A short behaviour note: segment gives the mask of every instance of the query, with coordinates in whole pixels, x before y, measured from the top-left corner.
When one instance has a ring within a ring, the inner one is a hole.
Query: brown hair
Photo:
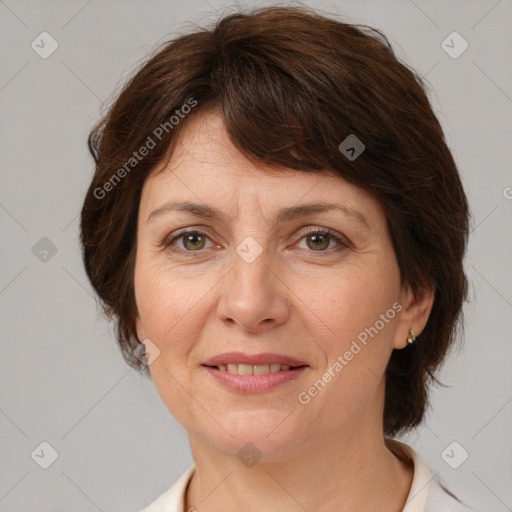
[[[467,202],[457,168],[438,121],[430,105],[422,79],[396,57],[386,37],[376,28],[337,21],[306,8],[273,7],[224,16],[210,29],[200,29],[180,36],[160,47],[128,82],[89,137],[89,148],[97,165],[81,211],[81,241],[86,272],[109,317],[115,317],[116,335],[126,362],[147,375],[147,369],[132,353],[138,342],[135,327],[134,267],[137,217],[142,186],[152,168],[169,158],[178,135],[189,120],[211,108],[219,108],[232,143],[249,159],[277,169],[287,168],[312,173],[333,172],[374,195],[385,211],[402,278],[413,290],[434,285],[436,298],[426,327],[415,344],[393,352],[386,373],[384,431],[390,437],[420,424],[428,403],[428,388],[454,339],[457,327],[461,327],[462,306],[467,294],[467,282],[462,266],[467,241],[469,216]],[[359,157],[350,161],[338,145],[352,133],[364,143],[365,149]],[[139,160],[139,149],[152,145]]]

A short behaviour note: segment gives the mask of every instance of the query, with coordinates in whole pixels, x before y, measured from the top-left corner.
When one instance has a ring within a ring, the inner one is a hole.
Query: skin
[[[196,470],[186,493],[186,510],[192,507],[201,512],[224,511],[344,511],[374,510],[395,512],[403,508],[412,481],[412,468],[400,461],[385,445],[383,431],[384,373],[393,349],[404,349],[410,328],[419,334],[425,326],[433,303],[433,290],[413,294],[402,282],[382,207],[370,194],[335,175],[277,171],[249,162],[229,141],[219,113],[211,112],[189,121],[167,166],[153,171],[144,184],[139,211],[135,281],[138,339],[150,339],[161,352],[150,366],[151,377],[166,407],[188,433]],[[242,394],[222,386],[200,366],[206,359],[229,350],[252,354],[268,352],[290,355],[306,362],[310,367],[295,380],[261,394]],[[307,404],[298,403],[298,395],[319,379],[365,328],[372,326],[397,302],[402,308]],[[319,201],[337,202],[363,212],[370,226],[339,211],[313,213],[272,226],[275,215],[281,208]],[[146,221],[152,211],[173,200],[212,204],[232,218],[225,222],[171,210]],[[250,468],[241,463],[236,453],[249,441],[257,447],[263,457]],[[188,242],[182,237],[166,248],[162,244],[183,227],[210,232],[205,238]],[[263,251],[249,264],[235,250],[250,235]],[[315,244],[307,232],[310,228],[330,229],[349,246],[345,247],[328,237]]]

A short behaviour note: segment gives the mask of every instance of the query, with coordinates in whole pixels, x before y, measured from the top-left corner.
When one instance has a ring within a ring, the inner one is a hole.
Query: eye
[[[188,230],[172,235],[162,243],[162,250],[168,249],[173,252],[185,255],[190,255],[195,252],[198,253],[208,248],[206,245],[208,241],[211,242],[209,233],[198,230]],[[311,230],[301,237],[300,241],[306,240],[306,249],[318,253],[329,253],[348,248],[349,244],[329,229],[320,229],[316,228]],[[335,247],[328,249],[334,241]],[[219,248],[219,246],[213,246]]]
[[[315,252],[331,252],[331,250],[327,250],[333,241],[336,243],[337,247],[334,248],[333,251],[339,250],[344,248],[348,248],[348,243],[344,242],[341,238],[335,235],[331,230],[325,229],[318,229],[318,228],[310,231],[303,236],[300,241],[305,240],[307,248]]]
[[[191,230],[189,231],[183,231],[171,237],[163,242],[163,249],[168,248],[175,252],[185,253],[188,252],[198,252],[205,248],[206,243],[209,238],[207,233],[197,230]]]

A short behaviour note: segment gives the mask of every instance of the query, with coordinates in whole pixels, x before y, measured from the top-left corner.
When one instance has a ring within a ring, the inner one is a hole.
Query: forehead
[[[265,164],[251,161],[236,148],[229,137],[221,113],[216,110],[211,110],[194,116],[182,129],[173,150],[171,159],[167,165],[154,170],[151,176],[159,176],[162,171],[174,171],[183,166],[187,167],[187,171],[205,175],[205,177],[212,176],[212,171],[216,168],[226,174],[257,179],[267,176],[276,178],[303,175],[309,177],[310,173],[296,171],[285,167],[273,168]],[[335,175],[331,172],[326,170],[326,174]]]
[[[315,202],[341,203],[347,207],[362,211],[373,225],[384,214],[378,202],[366,191],[351,184],[330,170],[321,173],[301,171],[287,168],[271,168],[263,164],[248,160],[232,143],[225,128],[221,114],[216,112],[210,112],[193,117],[183,128],[169,162],[164,167],[156,168],[145,182],[141,204],[143,215],[169,201],[186,201],[213,204],[227,211],[234,209],[236,215],[240,208],[248,210],[257,203],[259,208],[264,204],[265,210],[276,211],[284,206]]]

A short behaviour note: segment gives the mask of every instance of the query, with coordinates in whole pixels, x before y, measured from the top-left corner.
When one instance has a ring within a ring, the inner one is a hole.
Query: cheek
[[[332,327],[333,332],[357,334],[357,331],[374,324],[376,320],[390,308],[399,296],[398,280],[392,278],[384,280],[381,278],[358,275],[354,273],[340,275],[326,284],[323,289],[317,290],[317,299],[309,293],[309,303],[328,327]]]
[[[170,361],[176,360],[188,354],[204,323],[204,310],[206,303],[205,297],[212,285],[209,280],[190,276],[184,276],[160,264],[153,264],[143,259],[136,264],[134,281],[136,301],[139,314],[139,323],[146,337],[152,340],[158,347],[164,356],[168,355]]]
[[[183,316],[184,301],[179,301],[179,292],[176,287],[169,282],[164,273],[160,272],[158,268],[143,258],[139,258],[136,262],[134,280],[136,304],[139,315],[139,323],[146,337],[151,339],[160,346],[165,334],[176,324],[179,318]]]
[[[165,309],[170,312],[176,311],[175,306],[180,306],[176,296],[183,290],[177,290],[176,283],[171,281],[170,277],[170,272],[164,268],[157,255],[147,254],[149,252],[141,248],[136,258],[134,280],[136,301],[138,309],[142,316],[149,318],[154,314],[160,316],[158,313]]]
[[[327,383],[324,392],[322,384],[317,387],[323,390],[317,394],[322,396],[316,406],[321,407],[323,403],[335,404],[332,410],[332,417],[341,422],[358,414],[358,410],[364,410],[364,404],[374,403],[382,389],[383,377],[393,346],[394,326],[400,305],[396,302],[398,289],[391,278],[382,284],[377,280],[366,280],[351,273],[333,285],[326,286],[322,291],[323,300],[315,300],[314,312],[318,318],[315,338],[319,349],[325,354],[325,362],[317,371],[316,378],[310,383],[314,388],[319,380]]]
[[[134,279],[136,299],[140,325],[145,335],[160,349],[160,354],[149,367],[152,380],[162,400],[172,414],[186,424],[191,421],[189,406],[191,392],[194,396],[198,392],[189,381],[187,362],[191,351],[202,327],[202,320],[198,315],[200,310],[198,302],[200,300],[199,293],[194,291],[199,288],[187,281],[168,277],[171,273],[162,271],[161,267],[141,262],[136,267]],[[186,391],[182,385],[187,382]]]
[[[314,313],[317,318],[317,343],[321,345],[330,364],[340,356],[349,361],[350,373],[357,372],[363,365],[368,371],[369,367],[380,373],[385,367],[392,348],[395,321],[400,305],[396,302],[399,296],[399,277],[396,269],[391,264],[385,271],[377,265],[370,271],[353,268],[350,272],[340,273],[336,279],[327,282],[312,295],[309,290],[309,300],[304,302]],[[302,293],[308,293],[306,289]]]

